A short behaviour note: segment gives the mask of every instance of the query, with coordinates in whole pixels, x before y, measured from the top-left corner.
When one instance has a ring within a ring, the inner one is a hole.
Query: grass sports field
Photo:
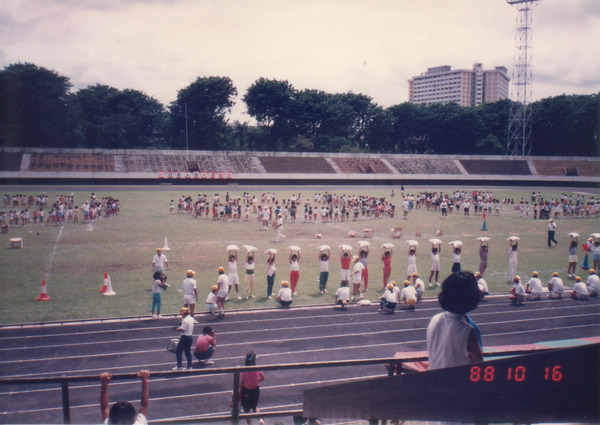
[[[488,270],[485,277],[492,293],[506,292],[510,289],[508,269],[508,235],[520,236],[518,273],[525,279],[536,269],[545,283],[553,271],[559,271],[568,286],[573,284],[566,278],[569,232],[580,233],[579,263],[583,262],[584,254],[581,245],[590,233],[600,232],[600,217],[580,218],[557,218],[557,236],[559,245],[550,249],[546,243],[546,220],[535,220],[523,217],[511,206],[503,204],[500,217],[488,216],[486,222],[487,231],[482,231],[483,217],[474,215],[469,218],[454,212],[445,220],[439,212],[417,209],[412,211],[406,221],[402,219],[399,187],[392,201],[396,206],[397,217],[322,224],[304,224],[302,212],[296,223],[284,225],[285,241],[276,245],[274,229],[264,231],[258,221],[225,222],[194,218],[187,214],[169,214],[169,203],[184,194],[196,198],[198,193],[219,194],[223,200],[227,190],[233,198],[247,192],[258,197],[265,191],[275,192],[278,199],[287,199],[294,193],[301,193],[304,202],[318,192],[391,198],[391,187],[334,187],[264,188],[237,186],[225,187],[31,187],[2,187],[3,193],[35,195],[45,192],[51,204],[59,194],[74,195],[76,205],[83,205],[93,191],[98,198],[109,196],[121,200],[121,214],[87,224],[77,224],[31,226],[11,228],[9,234],[2,234],[1,243],[5,249],[0,257],[2,291],[0,297],[0,324],[6,324],[94,318],[149,315],[151,303],[151,263],[157,247],[162,247],[166,236],[171,250],[165,253],[169,261],[168,281],[172,286],[163,295],[163,314],[177,313],[182,303],[181,283],[187,269],[195,269],[199,295],[197,311],[202,311],[209,287],[217,281],[217,266],[226,266],[226,246],[248,244],[258,247],[255,290],[256,299],[228,300],[226,309],[274,307],[275,302],[266,298],[265,249],[278,248],[276,290],[281,280],[289,278],[288,245],[301,246],[300,279],[294,304],[332,303],[339,280],[338,244],[350,244],[357,252],[364,228],[374,229],[369,258],[370,285],[366,297],[374,300],[380,295],[382,278],[381,245],[387,241],[395,244],[391,279],[401,283],[406,278],[408,239],[418,240],[417,268],[426,283],[431,263],[429,239],[435,237],[438,230],[442,230],[441,277],[450,273],[452,259],[449,241],[463,240],[462,270],[476,270],[479,263],[477,236],[491,237]],[[493,191],[495,198],[528,199],[532,191],[540,192],[544,199],[559,198],[561,193],[598,198],[600,190],[566,190],[463,187],[466,192],[473,189]],[[327,294],[321,295],[318,290],[319,265],[317,247],[324,243],[333,248]],[[450,194],[456,189],[449,187],[406,187],[405,194],[436,190]],[[108,297],[100,293],[105,272],[109,274],[116,296]],[[36,301],[44,278],[50,301]],[[10,249],[9,238],[23,238],[23,249]],[[246,252],[241,248],[238,269],[243,294],[243,258]],[[392,239],[390,229],[395,227],[403,227],[402,239]],[[426,296],[436,296],[436,288],[427,290]],[[356,238],[348,238],[349,231],[356,231]],[[588,274],[581,269],[581,277]]]

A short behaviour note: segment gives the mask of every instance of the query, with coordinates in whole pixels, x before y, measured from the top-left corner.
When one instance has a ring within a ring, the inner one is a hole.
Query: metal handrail
[[[213,416],[200,416],[179,421],[171,419],[168,423],[186,423],[203,422],[219,420],[230,420],[236,423],[240,417],[239,409],[239,376],[241,372],[257,370],[265,371],[358,366],[385,364],[389,365],[388,370],[388,375],[403,372],[407,373],[415,371],[402,367],[403,363],[419,362],[428,360],[428,356],[408,356],[400,358],[385,358],[298,363],[257,366],[240,366],[225,368],[216,368],[196,370],[152,372],[150,378],[166,378],[179,376],[227,374],[233,374],[233,402],[231,415]],[[69,383],[90,382],[98,382],[98,375],[81,375],[79,376],[44,377],[34,378],[0,378],[0,385],[53,384],[60,384],[62,393],[63,407],[63,423],[70,424]],[[538,349],[536,350],[518,350],[484,353],[484,357],[514,356],[550,350],[548,349]],[[258,414],[243,414],[241,417],[248,418],[263,416],[274,416],[301,415],[302,411],[296,410],[288,410]],[[110,381],[138,380],[137,375],[133,373],[114,374]]]

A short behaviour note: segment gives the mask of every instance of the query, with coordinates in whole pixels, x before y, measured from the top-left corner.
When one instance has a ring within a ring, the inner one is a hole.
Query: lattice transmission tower
[[[530,104],[532,95],[532,11],[541,0],[507,0],[508,4],[516,7],[517,13],[515,36],[515,55],[513,61],[511,98],[512,102],[509,117],[507,148],[507,155],[531,155],[531,129],[532,113]]]

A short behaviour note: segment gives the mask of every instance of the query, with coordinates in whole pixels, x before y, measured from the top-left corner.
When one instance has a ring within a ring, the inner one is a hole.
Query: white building
[[[475,63],[472,70],[465,69],[453,70],[448,65],[430,68],[424,73],[409,80],[409,102],[420,104],[445,103],[456,103],[462,106],[476,106],[508,98],[509,94],[509,78],[505,67],[499,66],[492,70],[484,70],[482,64]]]

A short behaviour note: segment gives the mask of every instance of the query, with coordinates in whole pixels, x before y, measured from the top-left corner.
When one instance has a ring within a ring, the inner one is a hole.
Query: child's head
[[[322,261],[324,261],[328,260],[328,255],[326,253],[322,253],[320,258],[321,258]]]
[[[512,250],[515,251],[519,250],[518,249],[518,244],[516,243],[515,242],[512,246]]]
[[[136,415],[136,411],[134,406],[130,403],[124,400],[120,400],[113,405],[110,409],[109,414],[109,423],[114,424],[132,424],[134,421]]]
[[[256,360],[257,356],[253,351],[251,351],[247,353],[245,357],[245,366],[253,366],[256,364]]]
[[[470,272],[463,271],[453,273],[446,278],[442,284],[442,289],[438,297],[440,305],[444,310],[458,314],[465,314],[477,308],[481,298],[481,296],[475,276]]]
[[[410,249],[409,254],[410,255],[415,255],[416,251],[414,249]]]
[[[437,247],[433,247],[432,249],[432,253],[435,254],[437,254],[438,250],[438,249]]]

